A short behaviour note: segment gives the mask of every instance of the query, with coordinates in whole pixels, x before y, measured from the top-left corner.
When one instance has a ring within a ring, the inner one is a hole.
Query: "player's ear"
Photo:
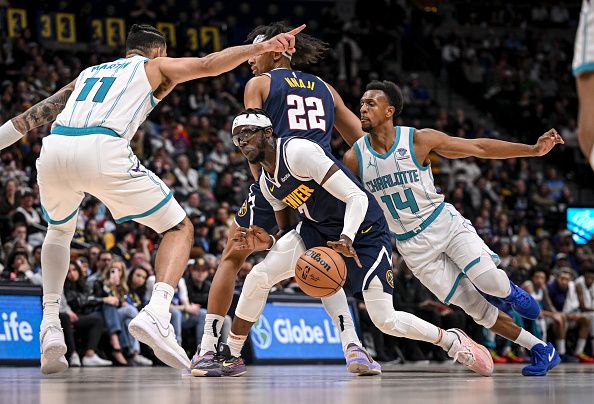
[[[273,136],[273,129],[272,127],[268,127],[264,129],[264,133],[266,138],[272,138]]]
[[[272,54],[272,59],[274,62],[278,62],[282,57],[284,57],[281,52],[271,52]]]
[[[388,106],[387,110],[386,108],[386,118],[392,117],[394,114],[396,110],[395,107],[391,106]]]

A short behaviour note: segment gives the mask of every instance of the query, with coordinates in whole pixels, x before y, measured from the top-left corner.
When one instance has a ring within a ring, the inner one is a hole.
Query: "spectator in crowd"
[[[71,366],[81,366],[79,354],[84,352],[81,364],[86,367],[111,366],[112,362],[99,357],[96,353],[103,330],[104,322],[100,309],[105,299],[96,297],[87,286],[82,272],[77,263],[71,261],[64,287],[64,304],[60,311],[60,320],[63,329],[68,350],[69,362]],[[79,352],[75,343],[77,339],[83,341],[83,349]]]
[[[578,299],[581,313],[590,317],[591,321],[590,336],[591,350],[594,354],[594,265],[589,262],[582,270],[583,275],[577,278],[575,282]]]
[[[548,283],[548,291],[554,308],[558,311],[564,314],[565,319],[570,328],[574,327],[578,327],[578,338],[576,346],[574,350],[574,356],[582,362],[589,363],[594,363],[594,358],[587,356],[584,352],[591,326],[592,320],[590,316],[579,312],[579,301],[575,284],[573,280],[574,273],[572,269],[568,267],[561,267],[553,280]]]

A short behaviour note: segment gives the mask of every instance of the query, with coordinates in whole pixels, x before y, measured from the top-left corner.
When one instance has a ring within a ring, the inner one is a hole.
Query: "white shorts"
[[[574,51],[574,56],[572,65],[572,69],[574,76],[578,76],[582,72],[594,72],[594,0],[583,0],[580,16],[578,28],[576,33]]]
[[[69,136],[53,134],[44,138],[40,156],[37,160],[38,181],[43,214],[49,224],[58,225],[66,223],[75,217],[85,193],[89,193],[103,202],[110,211],[116,223],[133,220],[161,233],[180,223],[186,215],[183,209],[175,199],[167,186],[153,173],[141,164],[128,145],[125,139],[105,134],[75,135]]]
[[[477,233],[471,223],[466,219],[450,204],[446,203],[444,209],[430,225],[412,238],[402,241],[395,241],[399,252],[414,275],[434,294],[442,301],[447,304],[456,296],[470,289],[475,289],[473,284],[465,276],[470,270],[475,277],[499,265],[499,257],[491,250],[487,246]]]

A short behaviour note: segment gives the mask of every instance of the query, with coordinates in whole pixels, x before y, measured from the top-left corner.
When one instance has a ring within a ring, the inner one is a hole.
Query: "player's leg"
[[[398,337],[404,337],[415,340],[429,342],[439,346],[455,359],[481,375],[488,376],[493,372],[493,362],[487,349],[474,342],[460,330],[443,330],[428,322],[417,317],[410,313],[394,310],[392,297],[394,278],[391,270],[392,262],[390,237],[386,231],[378,225],[378,229],[365,234],[357,236],[353,245],[364,268],[358,268],[350,258],[345,260],[348,269],[348,273],[354,293],[362,292],[363,298],[368,312],[373,323],[384,333]]]
[[[476,323],[532,351],[532,364],[523,369],[523,375],[544,375],[551,369],[559,363],[559,357],[551,343],[547,344],[517,325],[510,316],[499,310],[485,299],[462,272],[457,279],[444,302],[447,304],[452,303],[462,308]],[[454,267],[453,262],[447,267]]]
[[[66,348],[59,318],[59,308],[70,259],[70,246],[76,227],[78,207],[83,198],[84,194],[71,188],[68,182],[62,177],[61,166],[61,156],[57,151],[58,147],[53,147],[55,142],[46,142],[53,145],[46,148],[37,162],[39,188],[43,214],[48,224],[48,229],[42,247],[41,259],[42,265],[43,297],[43,314],[40,333],[41,353],[41,371],[46,374],[59,372],[64,370],[69,366],[64,356]]]
[[[163,235],[158,248],[155,265],[156,280],[149,303],[129,324],[128,330],[137,340],[150,346],[160,360],[169,366],[181,369],[189,367],[190,362],[185,352],[177,342],[174,330],[170,323],[170,306],[174,290],[186,268],[193,239],[193,225],[167,186],[153,173],[140,164],[123,139],[105,137],[97,139],[94,145],[101,159],[110,163],[99,165],[100,176],[93,182],[84,185],[86,191],[94,195],[105,204],[118,224],[132,220],[144,225]]]
[[[477,233],[471,223],[459,214],[453,206],[446,204],[445,210],[451,217],[450,227],[446,229],[451,235],[444,252],[462,271],[480,291],[488,295],[500,298],[510,305],[521,316],[535,321],[540,316],[540,307],[530,294],[510,281],[505,272],[496,266],[500,259],[491,251]]]
[[[573,73],[576,77],[576,86],[578,95],[579,105],[577,128],[577,135],[580,148],[594,170],[594,6],[591,1],[583,0],[578,28],[576,33],[573,63]]]

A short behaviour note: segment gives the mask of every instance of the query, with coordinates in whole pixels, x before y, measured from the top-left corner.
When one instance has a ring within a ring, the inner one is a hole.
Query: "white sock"
[[[535,346],[538,344],[546,345],[544,342],[537,338],[533,335],[522,328],[520,333],[516,340],[514,342],[519,345],[525,348],[530,350]]]
[[[157,314],[165,315],[169,314],[169,310],[174,292],[174,288],[168,284],[163,282],[157,282],[154,286],[150,301],[149,300],[148,306],[157,312]]]
[[[438,340],[434,342],[434,344],[439,346],[447,352],[452,346],[455,341],[456,341],[457,337],[453,332],[450,332],[439,328],[439,338]]]
[[[344,290],[341,289],[331,297],[322,298],[321,300],[326,311],[331,318],[335,326],[339,331],[343,352],[346,352],[348,346],[354,344],[358,346],[362,346],[355,329],[352,317],[348,306],[348,302]]]
[[[231,353],[231,355],[235,357],[239,357],[241,356],[241,352],[247,338],[247,335],[242,335],[244,336],[234,334],[233,332],[230,332],[228,337],[228,341],[227,343],[230,349]]]
[[[47,293],[43,295],[43,316],[41,325],[40,329],[44,329],[51,324],[60,326],[59,311],[61,296],[60,294],[52,293]]]
[[[575,350],[575,354],[579,354],[584,352],[586,343],[586,339],[584,338],[578,338]]]
[[[556,344],[557,350],[560,355],[562,355],[566,353],[566,343],[565,339],[558,339],[557,341],[556,339]]]
[[[225,317],[214,314],[206,314],[204,332],[201,343],[200,348],[199,355],[201,356],[210,351],[212,352],[216,352],[216,346],[217,346],[224,320]]]

